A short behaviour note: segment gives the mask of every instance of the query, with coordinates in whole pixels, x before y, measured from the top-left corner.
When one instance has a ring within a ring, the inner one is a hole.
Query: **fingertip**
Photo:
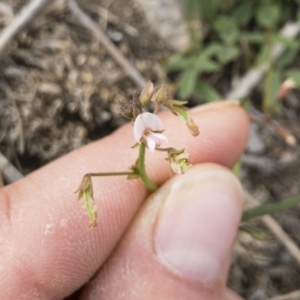
[[[154,234],[155,253],[167,267],[181,275],[187,279],[201,283],[207,286],[214,286],[220,278],[224,278],[240,218],[242,206],[242,188],[235,176],[225,168],[212,164],[197,165],[185,175],[173,182],[158,214]]]
[[[200,129],[200,134],[198,140],[190,143],[192,146],[191,150],[192,158],[197,162],[212,162],[229,167],[232,167],[240,157],[244,151],[249,137],[249,118],[244,109],[235,101],[224,101],[220,102],[216,102],[197,107],[191,111]]]
[[[232,248],[241,214],[242,206],[242,192],[240,184],[234,175],[225,168],[211,163],[192,167],[184,176],[176,176],[149,198],[110,259],[95,279],[85,290],[84,299],[94,299],[102,297],[106,299],[162,299],[221,299],[223,295]]]

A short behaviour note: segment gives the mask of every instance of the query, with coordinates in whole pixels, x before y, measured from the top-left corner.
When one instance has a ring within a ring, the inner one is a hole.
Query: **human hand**
[[[168,164],[156,163],[161,153],[147,154],[147,172],[152,180],[163,186],[151,196],[139,180],[127,181],[123,178],[100,178],[94,180],[94,197],[98,205],[98,226],[90,231],[86,229],[88,220],[81,203],[75,201],[76,195],[72,194],[84,173],[101,170],[110,171],[124,169],[134,161],[136,152],[128,147],[133,139],[131,126],[127,125],[100,141],[94,142],[59,159],[19,181],[0,190],[0,299],[62,299],[83,286],[82,291],[71,299],[152,299],[204,299],[209,300],[240,299],[225,288],[227,273],[230,264],[231,252],[242,210],[242,193],[238,180],[224,167],[232,167],[243,151],[248,137],[248,120],[242,109],[230,102],[208,104],[191,111],[194,120],[199,126],[201,133],[197,138],[191,137],[185,128],[169,113],[162,113],[161,117],[168,131],[168,136],[173,147],[180,148],[185,147],[194,166],[184,174],[168,180],[170,171]]]

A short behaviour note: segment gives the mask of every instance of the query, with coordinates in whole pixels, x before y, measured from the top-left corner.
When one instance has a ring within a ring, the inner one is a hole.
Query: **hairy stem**
[[[159,187],[149,179],[146,173],[145,168],[145,154],[146,146],[144,142],[143,141],[140,145],[139,153],[138,164],[139,174],[141,179],[146,186],[149,190],[154,191]]]

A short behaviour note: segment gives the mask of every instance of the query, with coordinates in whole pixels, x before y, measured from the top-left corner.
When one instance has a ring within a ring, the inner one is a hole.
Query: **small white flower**
[[[145,113],[139,114],[134,123],[134,128],[133,128],[135,140],[139,143],[143,141],[144,141],[151,152],[154,152],[155,148],[156,147],[160,146],[161,140],[168,142],[168,140],[166,136],[160,133],[161,132],[163,131],[163,126],[162,122],[158,116],[154,114],[146,112]]]

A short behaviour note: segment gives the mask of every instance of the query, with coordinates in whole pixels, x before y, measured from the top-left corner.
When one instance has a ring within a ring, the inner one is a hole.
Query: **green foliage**
[[[298,69],[291,69],[286,72],[286,77],[289,78],[293,79],[295,82],[298,88],[300,88],[300,70]]]
[[[228,17],[219,17],[213,24],[213,26],[222,41],[223,40],[225,43],[230,44],[235,43],[238,39],[239,35],[239,31],[237,23],[235,19]]]
[[[210,102],[214,101],[222,99],[221,98],[221,97],[217,91],[210,85],[204,81],[200,80],[198,80],[195,86],[196,92],[197,93],[205,99],[205,101]]]
[[[197,81],[197,70],[195,69],[186,69],[181,75],[179,81],[179,92],[180,98],[186,98],[189,96],[190,96],[194,89]]]
[[[255,17],[257,22],[261,27],[270,28],[274,27],[277,23],[279,21],[280,15],[280,7],[277,2],[273,1],[260,1],[260,2],[257,8]]]
[[[264,111],[270,113],[277,111],[278,111],[279,107],[278,106],[277,96],[282,80],[279,71],[271,68],[270,67],[267,73],[266,78],[264,82],[264,90],[263,109]]]
[[[268,112],[277,110],[277,93],[282,82],[288,77],[292,77],[300,87],[300,74],[295,67],[300,47],[300,42],[299,38],[293,40],[280,36],[280,30],[286,22],[300,20],[300,0],[254,0],[186,0],[186,9],[187,24],[191,24],[189,29],[191,34],[191,47],[185,51],[172,55],[164,66],[166,71],[175,75],[178,81],[178,94],[180,98],[186,99],[193,95],[198,94],[203,101],[214,101],[221,98],[220,91],[224,92],[224,82],[228,86],[232,85],[230,70],[227,66],[237,66],[242,74],[252,68],[266,63],[268,67],[263,85],[262,108],[268,110]],[[285,46],[285,52],[275,61],[272,56],[272,49],[276,43]]]
[[[244,2],[240,3],[233,12],[233,17],[239,25],[244,26],[248,24],[253,16],[253,5],[249,2]]]

